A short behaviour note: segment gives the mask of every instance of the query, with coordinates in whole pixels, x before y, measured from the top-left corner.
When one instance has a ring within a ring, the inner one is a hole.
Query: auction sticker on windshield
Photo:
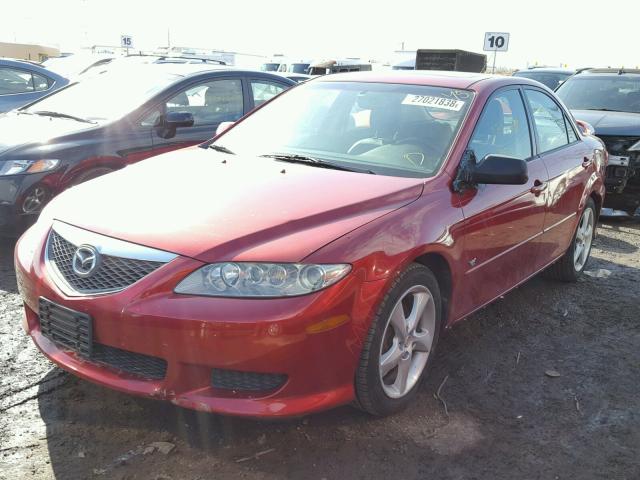
[[[464,101],[428,95],[422,95],[408,94],[401,103],[405,105],[413,105],[458,111],[461,110],[465,103]]]

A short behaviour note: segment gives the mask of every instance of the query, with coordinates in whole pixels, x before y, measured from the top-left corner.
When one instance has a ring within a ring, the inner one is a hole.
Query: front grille
[[[167,362],[161,358],[123,350],[117,348],[95,343],[93,346],[93,353],[90,360],[130,374],[140,376],[148,379],[159,380],[165,378],[167,367]]]
[[[636,168],[640,168],[640,152],[636,151],[630,151],[628,150],[631,146],[640,141],[640,137],[623,136],[613,136],[599,135],[599,138],[604,142],[608,152],[611,155],[620,156],[629,158],[629,167]]]
[[[283,374],[277,374],[250,372],[237,371],[221,369],[213,369],[211,384],[215,388],[238,391],[255,391],[253,392],[274,390],[282,386],[287,381],[287,376]]]
[[[157,262],[105,255],[101,256],[100,263],[95,273],[88,277],[80,277],[73,271],[72,262],[77,246],[68,241],[54,230],[49,235],[47,250],[48,259],[55,267],[62,278],[71,288],[80,293],[103,293],[121,290],[129,286],[163,265],[163,262]]]
[[[84,358],[89,358],[92,353],[92,320],[89,315],[69,309],[55,304],[44,298],[39,298],[39,316],[42,334],[60,346],[74,351]]]

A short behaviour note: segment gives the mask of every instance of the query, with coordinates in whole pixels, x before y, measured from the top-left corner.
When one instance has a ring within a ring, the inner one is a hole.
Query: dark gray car
[[[575,70],[560,68],[534,67],[530,67],[529,69],[516,71],[513,75],[514,76],[532,79],[537,81],[543,84],[552,90],[556,90],[565,81],[575,73]]]
[[[605,143],[609,156],[605,182],[607,189],[604,206],[609,208],[625,211],[632,215],[640,205],[640,70],[610,69],[589,69],[571,77],[556,90],[558,95],[571,110],[576,119],[585,121],[591,124],[595,130],[595,134]]]
[[[25,61],[0,58],[0,113],[18,108],[36,100],[68,84],[69,80],[34,63]]]

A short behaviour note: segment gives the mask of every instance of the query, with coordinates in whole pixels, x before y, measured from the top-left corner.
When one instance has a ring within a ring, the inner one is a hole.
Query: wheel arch
[[[74,183],[79,177],[92,170],[106,168],[115,171],[120,169],[125,166],[121,158],[110,156],[105,156],[103,157],[93,157],[80,161],[66,172],[65,171],[64,184],[65,188],[74,184]]]
[[[596,191],[592,191],[590,195],[590,198],[592,198],[595,204],[596,208],[596,222],[599,217],[602,208],[603,200],[602,196],[597,192]]]
[[[414,262],[422,265],[430,269],[436,277],[440,289],[442,304],[442,327],[446,327],[449,322],[449,313],[452,294],[453,281],[452,280],[452,269],[444,255],[434,252],[427,252],[414,259]]]

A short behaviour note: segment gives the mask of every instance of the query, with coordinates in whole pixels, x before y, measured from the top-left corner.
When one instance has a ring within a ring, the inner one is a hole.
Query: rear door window
[[[41,75],[36,74],[32,74],[34,90],[37,91],[45,91],[49,89],[51,85],[52,82],[47,78]]]
[[[34,92],[34,87],[33,79],[31,73],[23,70],[3,67],[0,67],[0,95],[4,95],[25,93]]]
[[[578,141],[578,138],[573,128],[570,120],[565,115],[565,122],[567,130],[568,138],[569,143],[572,143]]]
[[[273,82],[266,80],[251,80],[251,90],[254,102],[256,107],[276,96],[287,88],[284,84]]]

